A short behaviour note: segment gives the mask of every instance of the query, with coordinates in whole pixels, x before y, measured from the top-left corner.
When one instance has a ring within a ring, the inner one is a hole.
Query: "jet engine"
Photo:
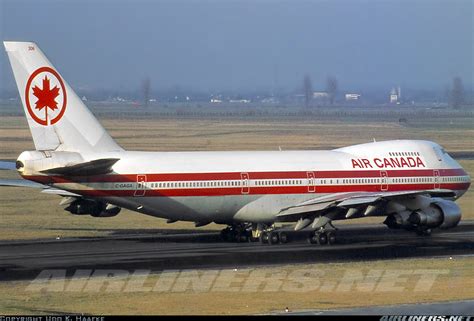
[[[65,210],[70,212],[75,215],[90,215],[94,217],[111,217],[116,216],[120,212],[121,208],[114,205],[98,201],[82,199],[78,199],[69,204],[65,209]]]
[[[410,230],[417,227],[436,228],[440,228],[445,229],[455,227],[461,219],[461,211],[458,205],[454,202],[446,200],[436,200],[428,205],[427,207],[419,210],[411,211],[402,211],[389,215],[384,222],[389,228],[404,228]]]
[[[458,224],[461,219],[461,210],[455,202],[443,200],[432,203],[428,208],[421,211],[414,211],[407,220],[414,225],[420,226],[424,226],[432,228],[437,227],[446,229],[454,227]]]

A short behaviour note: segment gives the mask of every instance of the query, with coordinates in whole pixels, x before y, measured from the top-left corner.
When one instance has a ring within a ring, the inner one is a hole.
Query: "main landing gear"
[[[308,238],[308,242],[311,244],[326,245],[331,245],[335,244],[337,240],[335,231],[316,230],[318,231],[315,231],[311,232]]]
[[[242,224],[238,225],[233,225],[229,226],[221,231],[221,237],[224,241],[231,242],[256,242],[260,241],[260,243],[273,245],[276,244],[283,244],[287,243],[289,239],[287,233],[283,231],[276,231],[273,226],[270,227],[265,225],[259,224]]]
[[[222,230],[220,234],[222,239],[225,241],[230,242],[238,242],[236,243],[244,242],[255,241],[253,237],[252,236],[252,232],[248,228],[246,225],[231,225]]]
[[[290,241],[290,237],[294,240],[300,239],[296,233],[299,233],[282,230],[277,230],[273,225],[253,224],[240,224],[238,225],[231,225],[221,231],[221,236],[224,241],[231,242],[236,242],[240,243],[245,242],[259,242],[262,244],[274,245],[279,244],[285,244]],[[326,224],[315,231],[311,231],[307,239],[310,244],[319,245],[332,245],[337,243],[336,233],[337,229],[331,224]],[[327,229],[326,226],[331,226],[333,229]],[[300,235],[304,240],[304,235]]]
[[[288,241],[288,235],[286,232],[282,231],[263,231],[260,236],[259,239],[262,244],[268,244],[272,245],[277,244],[286,244]]]

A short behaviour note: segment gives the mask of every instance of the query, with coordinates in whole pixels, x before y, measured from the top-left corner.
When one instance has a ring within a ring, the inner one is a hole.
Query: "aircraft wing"
[[[81,197],[81,195],[80,195],[63,190],[54,188],[52,188],[49,186],[23,179],[0,179],[0,186],[19,187],[37,188],[42,189],[43,194],[44,193],[58,195],[62,196],[66,196]]]
[[[342,211],[353,207],[362,208],[382,202],[392,200],[399,200],[408,199],[417,195],[426,195],[432,197],[452,197],[456,195],[450,190],[435,189],[437,190],[385,192],[371,193],[361,192],[334,194],[327,196],[318,197],[296,205],[281,209],[277,216],[278,220],[284,222],[293,221],[310,216],[314,217],[322,215],[329,209],[339,209]]]

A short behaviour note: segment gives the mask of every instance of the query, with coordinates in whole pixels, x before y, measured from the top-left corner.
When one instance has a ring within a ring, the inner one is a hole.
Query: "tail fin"
[[[116,151],[122,150],[120,146],[114,141],[80,99],[64,80],[34,42],[3,42],[8,55],[36,149],[41,150],[61,150],[79,152],[93,152]]]

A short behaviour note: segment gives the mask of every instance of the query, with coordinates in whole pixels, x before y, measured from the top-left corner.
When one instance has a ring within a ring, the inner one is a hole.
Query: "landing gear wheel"
[[[269,244],[278,244],[279,242],[279,236],[277,232],[271,232],[269,236]]]
[[[308,238],[308,242],[311,244],[318,244],[318,240],[317,233],[315,232],[311,232],[313,233],[309,234]]]
[[[287,233],[283,232],[281,232],[280,231],[279,236],[280,243],[285,244],[288,242],[288,238]]]
[[[264,244],[270,243],[269,242],[269,236],[267,232],[262,232],[259,238],[261,243]]]
[[[324,232],[319,232],[317,236],[318,242],[321,245],[326,245],[328,242],[328,237],[326,233]]]
[[[337,240],[336,239],[336,234],[333,232],[328,232],[327,235],[327,241],[329,245],[333,245],[335,244]]]

